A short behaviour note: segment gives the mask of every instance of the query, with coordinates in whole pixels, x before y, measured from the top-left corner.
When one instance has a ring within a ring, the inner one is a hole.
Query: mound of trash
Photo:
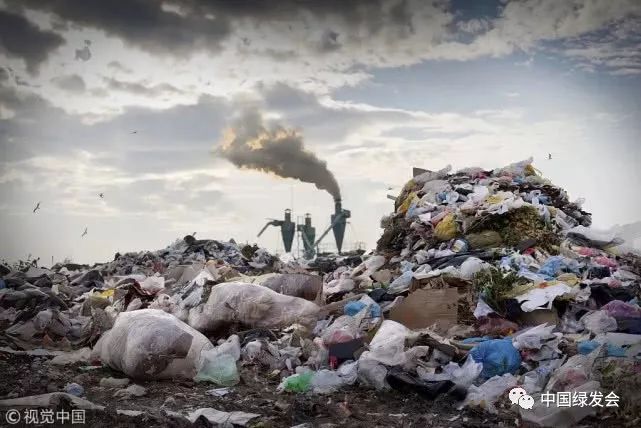
[[[375,251],[365,255],[324,257],[311,263],[283,262],[260,248],[187,236],[161,251],[118,254],[112,262],[91,266],[59,264],[50,268],[1,266],[0,295],[1,353],[31,352],[49,358],[52,365],[83,364],[88,368],[104,365],[134,380],[180,379],[232,388],[242,383],[242,374],[252,366],[267,379],[278,378],[277,393],[286,394],[331,395],[347,388],[373,388],[435,400],[443,396],[457,403],[460,410],[474,407],[543,426],[570,426],[579,423],[634,420],[640,413],[641,375],[641,257],[621,251],[621,238],[591,229],[591,215],[583,210],[581,201],[571,202],[566,192],[541,176],[528,160],[490,171],[472,167],[453,173],[449,167],[437,172],[417,169],[396,199],[393,213],[382,220],[383,232]],[[171,415],[193,422],[200,417],[216,423],[229,414],[210,408],[176,408]],[[239,426],[262,420],[260,414],[235,412]],[[134,401],[137,384],[119,392]],[[80,386],[86,400],[92,400],[91,388]],[[0,400],[0,408],[15,405],[15,400]],[[40,403],[36,396],[21,398],[21,402]]]

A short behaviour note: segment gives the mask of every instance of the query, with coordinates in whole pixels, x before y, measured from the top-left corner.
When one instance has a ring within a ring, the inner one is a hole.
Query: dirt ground
[[[243,367],[241,371],[241,384],[232,387],[232,392],[222,397],[209,396],[206,391],[215,387],[211,384],[182,381],[140,381],[134,382],[148,390],[145,396],[122,400],[112,397],[116,389],[100,387],[100,378],[124,376],[107,368],[83,370],[84,364],[53,366],[48,363],[49,358],[1,353],[0,358],[0,398],[11,398],[64,390],[66,383],[75,382],[84,387],[86,400],[106,407],[105,411],[86,411],[86,427],[163,427],[210,426],[208,422],[198,421],[193,426],[185,419],[180,419],[167,415],[166,411],[185,413],[203,407],[210,407],[223,411],[243,411],[262,415],[250,423],[250,427],[290,427],[303,424],[307,427],[436,427],[507,427],[520,425],[517,415],[507,407],[508,402],[498,404],[502,409],[499,417],[474,409],[457,410],[457,403],[445,395],[432,402],[417,395],[394,391],[382,392],[352,386],[332,395],[292,394],[275,392],[279,379],[269,379],[266,373],[258,373],[255,367]],[[117,414],[115,410],[137,410],[145,413],[135,417]],[[603,422],[588,419],[581,422],[581,426],[602,426]],[[5,426],[3,414],[0,426]],[[17,424],[12,426],[37,426]],[[68,424],[59,426],[80,426]]]

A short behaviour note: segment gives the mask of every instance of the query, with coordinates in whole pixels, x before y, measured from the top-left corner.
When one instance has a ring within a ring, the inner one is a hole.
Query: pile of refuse
[[[459,403],[460,408],[479,407],[491,413],[513,413],[525,421],[544,426],[569,426],[590,416],[637,419],[640,413],[641,359],[641,257],[619,251],[622,240],[590,229],[591,215],[581,209],[582,201],[570,202],[566,193],[541,176],[529,160],[490,171],[472,167],[452,174],[449,167],[437,172],[417,169],[396,200],[393,213],[382,220],[383,232],[375,251],[367,255],[285,263],[260,248],[187,236],[161,251],[117,255],[112,262],[90,266],[59,264],[49,269],[0,267],[0,346],[0,352],[35,352],[52,357],[51,364],[104,365],[128,377],[121,385],[113,378],[113,387],[123,387],[134,380],[184,379],[230,389],[242,382],[242,371],[249,367],[281,382],[277,390],[283,394],[331,394],[350,387],[396,390],[398,394],[417,394],[431,401],[445,396]],[[203,417],[214,424],[223,413],[211,408],[174,410],[191,422]],[[574,405],[550,406],[550,399],[566,396],[588,397]],[[23,397],[0,401],[0,407],[43,401]],[[246,425],[261,415],[237,414],[236,425]],[[83,396],[82,386],[72,384],[64,394]],[[136,384],[119,390],[120,395],[136,396]],[[601,405],[589,405],[594,397],[601,397]],[[523,388],[518,397],[509,391]]]

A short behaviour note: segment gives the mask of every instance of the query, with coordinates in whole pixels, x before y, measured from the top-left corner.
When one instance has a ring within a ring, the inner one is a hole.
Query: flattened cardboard
[[[457,309],[459,297],[459,291],[455,288],[446,288],[442,289],[423,289],[415,291],[407,296],[403,301],[392,309],[390,315],[390,319],[398,322],[411,329],[419,329],[428,327],[435,324],[441,329],[446,329],[457,323]]]

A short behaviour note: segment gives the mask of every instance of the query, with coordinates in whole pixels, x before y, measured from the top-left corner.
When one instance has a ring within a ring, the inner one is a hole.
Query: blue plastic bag
[[[587,340],[578,343],[577,348],[578,352],[583,355],[589,354],[599,347],[601,344],[593,340]],[[625,349],[619,346],[612,344],[607,344],[607,356],[612,357],[625,357]]]
[[[345,304],[344,311],[345,315],[354,316],[364,308],[366,307],[366,303],[359,301],[353,301]],[[370,315],[373,319],[381,316],[381,307],[377,304],[372,304],[370,307]]]
[[[559,273],[564,272],[571,272],[578,273],[579,269],[579,264],[574,260],[568,259],[562,256],[552,256],[547,259],[543,264],[539,270],[538,273],[543,276],[547,280],[551,280],[555,278]]]
[[[512,339],[497,339],[485,341],[478,344],[469,353],[475,361],[483,364],[483,369],[481,373],[481,377],[486,378],[490,378],[494,376],[500,376],[507,373],[513,373],[520,367],[521,361],[521,357],[519,351],[512,345]]]

